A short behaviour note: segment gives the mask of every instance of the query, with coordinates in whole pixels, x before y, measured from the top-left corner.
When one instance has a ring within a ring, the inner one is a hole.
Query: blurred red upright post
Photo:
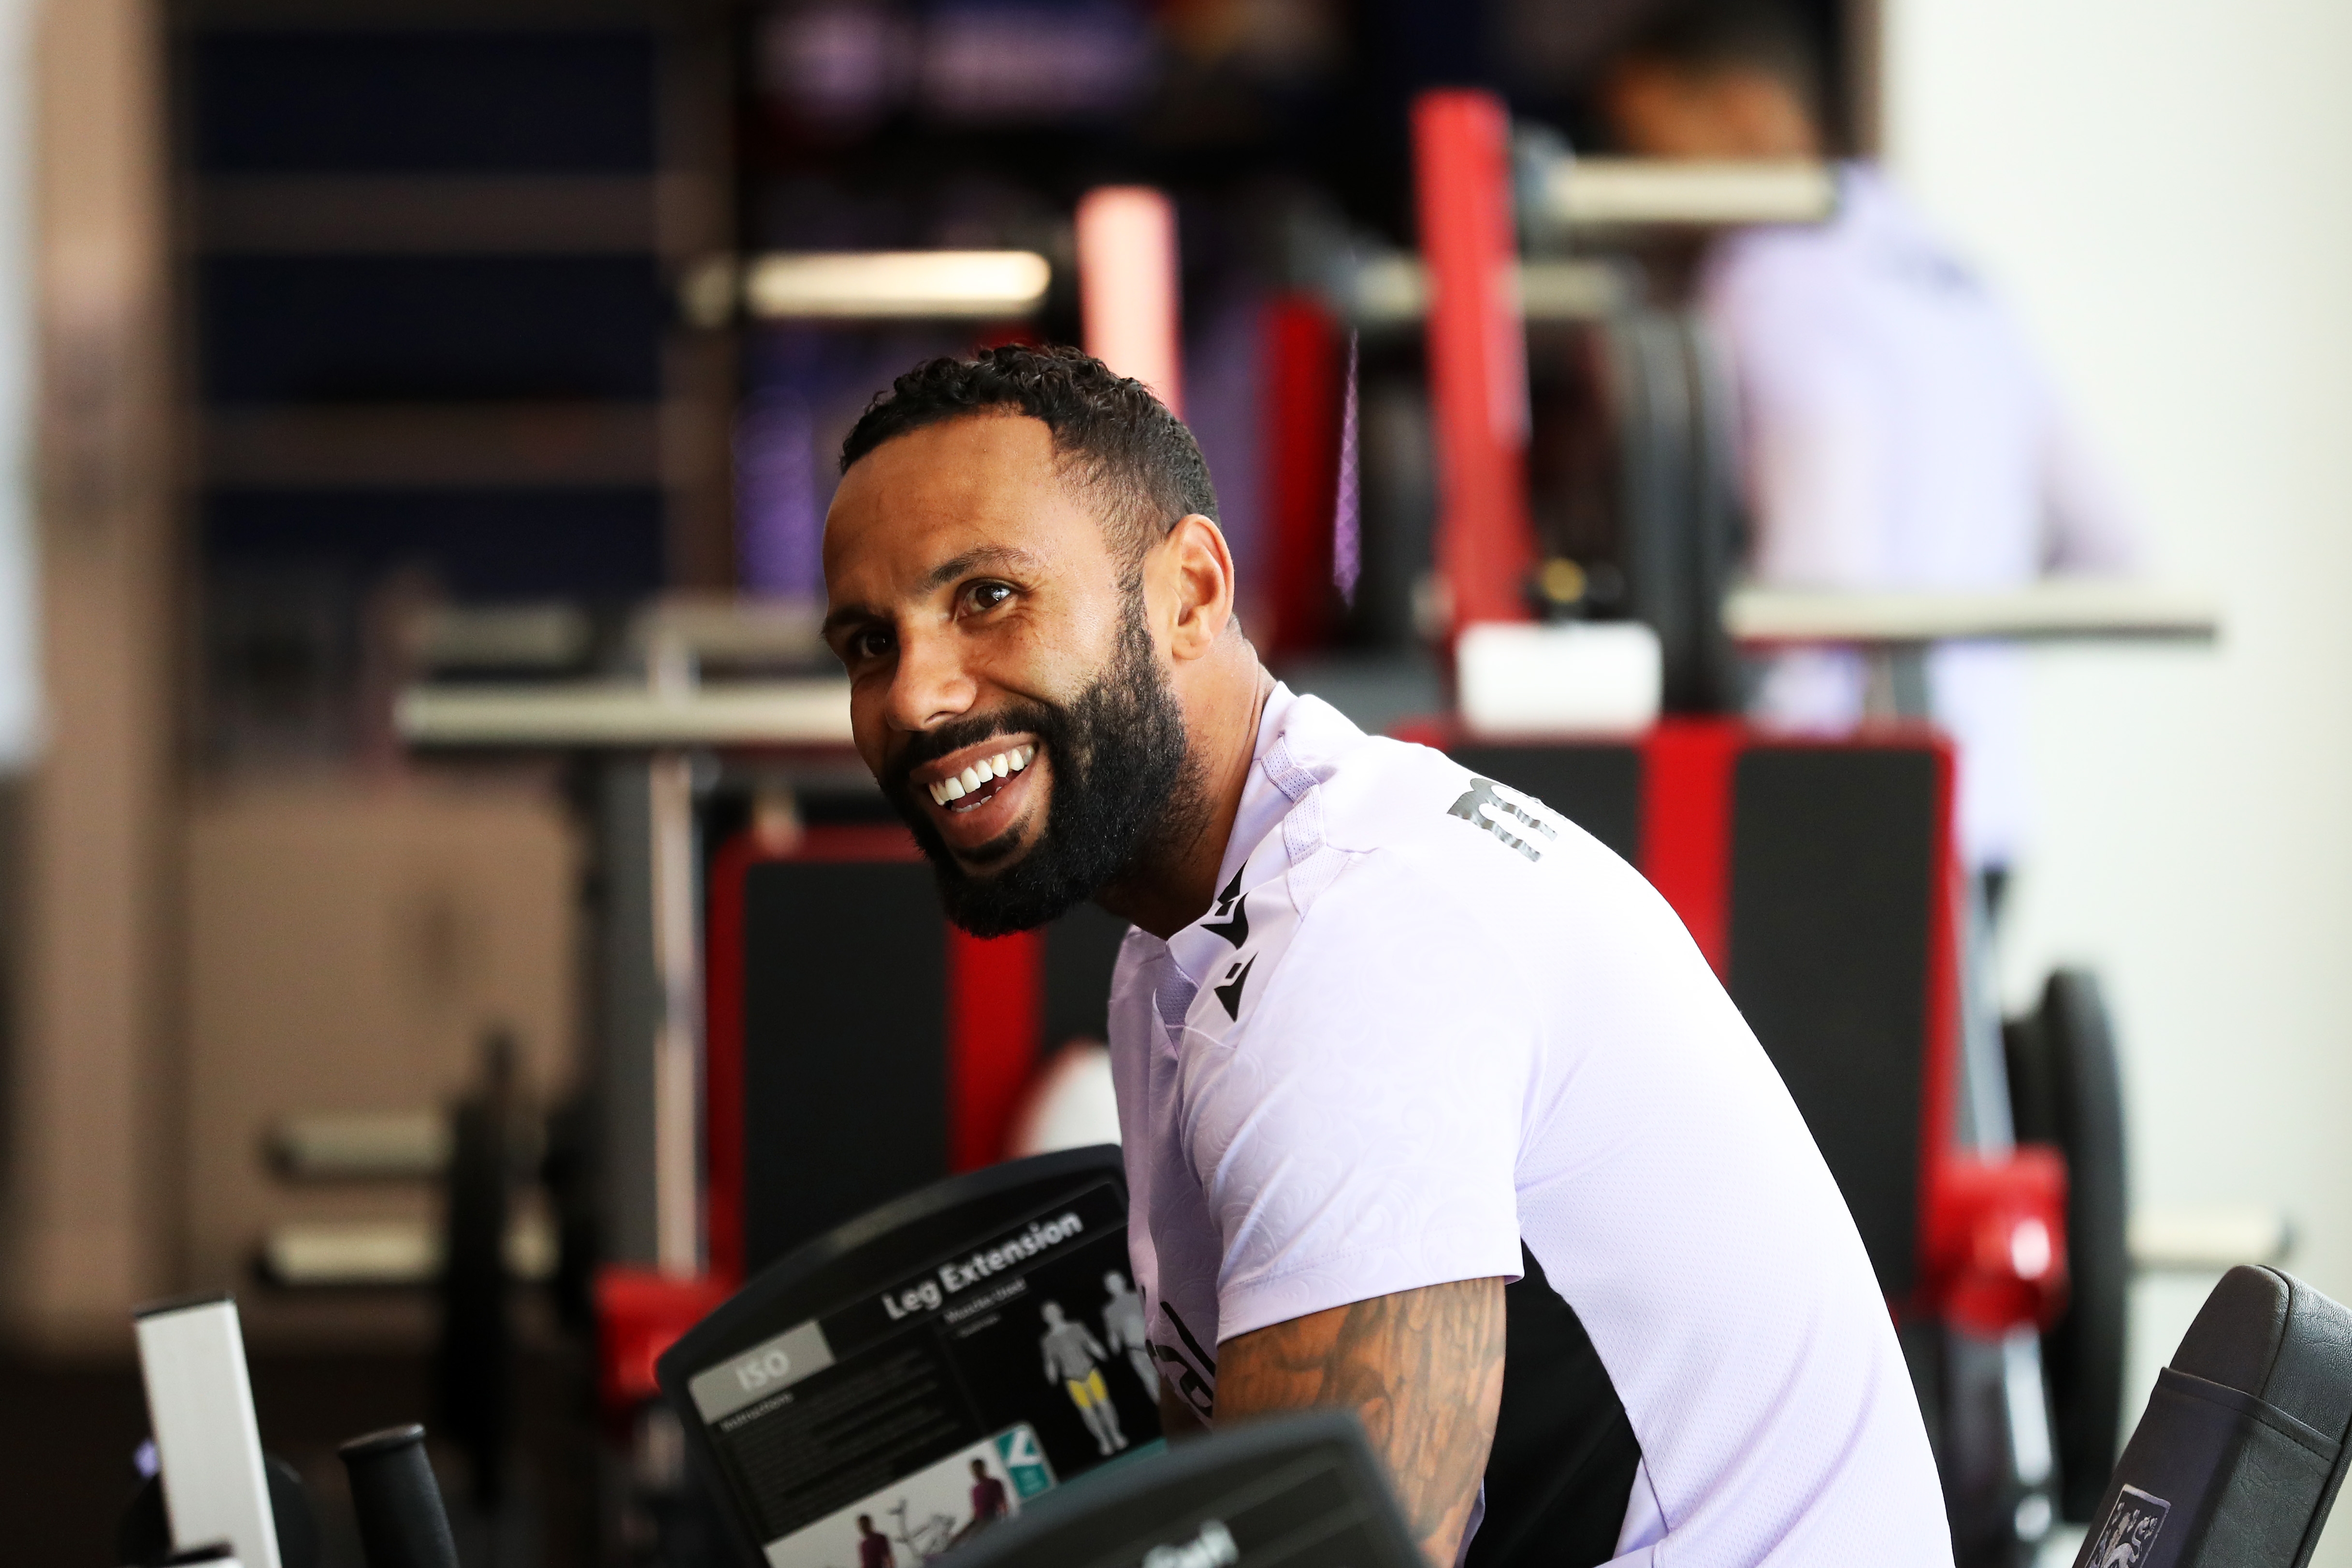
[[[1420,240],[1430,287],[1427,336],[1440,486],[1435,561],[1451,595],[1451,627],[1529,618],[1523,593],[1536,557],[1526,489],[1528,403],[1523,318],[1517,293],[1507,111],[1495,94],[1465,89],[1423,92],[1415,101],[1412,120]]]
[[[957,1173],[980,1168],[1003,1159],[1011,1124],[1036,1070],[1044,1022],[1043,974],[1045,936],[1037,929],[984,940],[952,926],[948,929],[950,1169]]]
[[[1118,374],[1139,380],[1181,418],[1181,263],[1174,204],[1162,193],[1147,187],[1108,186],[1089,191],[1079,202],[1075,219],[1083,332],[1087,350]]]
[[[1265,403],[1264,494],[1267,538],[1264,552],[1270,577],[1265,590],[1273,624],[1256,630],[1260,650],[1276,657],[1317,650],[1327,642],[1332,597],[1332,553],[1347,348],[1338,322],[1318,300],[1302,294],[1282,294],[1265,306],[1261,370]]]

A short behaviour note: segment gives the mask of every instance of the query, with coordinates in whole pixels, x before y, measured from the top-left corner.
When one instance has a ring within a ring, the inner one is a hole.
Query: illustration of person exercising
[[[1047,1383],[1060,1380],[1097,1441],[1100,1454],[1107,1456],[1128,1446],[1098,1366],[1109,1354],[1084,1324],[1068,1321],[1058,1303],[1048,1300],[1041,1306],[1046,1331],[1040,1342]]]
[[[1103,1277],[1108,1297],[1102,1313],[1106,1342],[1113,1353],[1123,1350],[1148,1396],[1158,1398],[1159,1380],[1146,1339],[1146,1316],[1142,1299],[1120,1272],[1112,1270]]]
[[[1010,1510],[1005,1482],[989,1474],[984,1459],[974,1458],[970,1465],[974,1482],[970,1490],[973,1528],[1003,1518]]]
[[[858,1545],[859,1568],[895,1568],[895,1555],[890,1541],[875,1528],[871,1516],[860,1514],[856,1521],[860,1535]]]

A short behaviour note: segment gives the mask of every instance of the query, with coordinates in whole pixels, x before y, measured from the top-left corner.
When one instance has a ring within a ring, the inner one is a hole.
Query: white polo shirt
[[[2108,574],[2130,570],[2139,559],[2138,523],[2068,415],[2008,304],[1968,267],[1873,168],[1843,165],[1838,214],[1826,225],[1759,227],[1728,234],[1714,246],[1700,277],[1699,304],[1727,350],[1740,393],[1744,475],[1754,529],[1748,570],[1762,583],[1807,588],[1999,589],[2027,585],[2046,572]],[[1976,865],[2006,864],[2022,850],[2029,824],[2024,661],[2016,648],[1949,643],[1933,649],[1927,669],[1933,716],[1959,739],[1958,825],[1964,851]],[[1753,709],[1760,722],[1800,731],[1845,733],[1862,717],[1866,672],[1857,653],[1814,648],[1768,660]]]
[[[1130,931],[1113,978],[1109,1030],[1131,1203],[1130,1244],[1156,1361],[1198,1406],[1213,1390],[1216,1345],[1264,1326],[1391,1292],[1473,1278],[1523,1275],[1522,1244],[1590,1341],[1640,1449],[1614,1550],[1626,1563],[1951,1563],[1938,1479],[1890,1318],[1846,1207],[1783,1084],[1672,910],[1638,873],[1580,829],[1529,798],[1479,779],[1436,750],[1367,737],[1326,704],[1278,687],[1269,700],[1213,908],[1169,941]],[[1504,1401],[1523,1354],[1516,1304]]]

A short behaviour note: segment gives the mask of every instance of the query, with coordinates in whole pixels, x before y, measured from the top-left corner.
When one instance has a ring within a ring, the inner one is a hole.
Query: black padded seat
[[[2075,1568],[2301,1568],[2310,1558],[2344,1475],[2347,1436],[2352,1436],[2352,1311],[2280,1270],[2244,1266],[2232,1269],[2214,1289],[2166,1368],[2115,1471]]]

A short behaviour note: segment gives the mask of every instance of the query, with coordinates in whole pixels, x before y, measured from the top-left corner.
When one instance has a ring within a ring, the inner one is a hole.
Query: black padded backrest
[[[1885,1293],[1897,1301],[1909,1299],[1916,1280],[1921,1123],[1928,1044],[1931,925],[1941,854],[1938,755],[1931,746],[1759,745],[1746,747],[1734,765],[1727,911],[1727,988],[1780,1072],[1841,1186]],[[1479,774],[1538,797],[1638,865],[1644,831],[1645,770],[1663,764],[1636,747],[1606,745],[1484,744],[1451,747],[1454,759]],[[1652,836],[1700,831],[1704,825],[1671,820],[1647,825]]]
[[[2279,1270],[2242,1266],[2231,1270],[2215,1288],[2164,1372],[2113,1476],[2076,1563],[2083,1568],[2299,1568],[2309,1559],[2343,1478],[2347,1436],[2352,1436],[2352,1311]]]
[[[921,862],[780,862],[757,863],[745,873],[743,930],[744,1239],[746,1266],[754,1270],[804,1240],[947,1172],[948,1160],[945,937],[930,869]]]
[[[2171,1363],[2173,1369],[2259,1397],[2316,1430],[2340,1439],[2352,1421],[2352,1312],[2289,1275],[2271,1269],[2241,1267],[2225,1275],[2184,1337]]]
[[[1074,1039],[1108,1041],[1108,997],[1115,962],[1129,924],[1088,903],[1074,907],[1045,928],[1042,1048],[1049,1053]]]
[[[1533,796],[1578,824],[1622,859],[1638,864],[1642,827],[1643,753],[1628,745],[1465,745],[1450,749],[1452,758],[1473,772]]]
[[[1844,1196],[1886,1296],[1900,1302],[1911,1295],[1916,1275],[1921,1102],[1925,1075],[1930,916],[1937,873],[1937,762],[1930,748],[1763,746],[1743,752],[1735,768],[1727,987],[1790,1092]]]
[[[2258,1396],[2267,1382],[2285,1333],[2292,1292],[2284,1285],[2283,1277],[2267,1270],[2249,1268],[2232,1270],[2216,1286],[2179,1344],[2171,1364],[2174,1369]]]

